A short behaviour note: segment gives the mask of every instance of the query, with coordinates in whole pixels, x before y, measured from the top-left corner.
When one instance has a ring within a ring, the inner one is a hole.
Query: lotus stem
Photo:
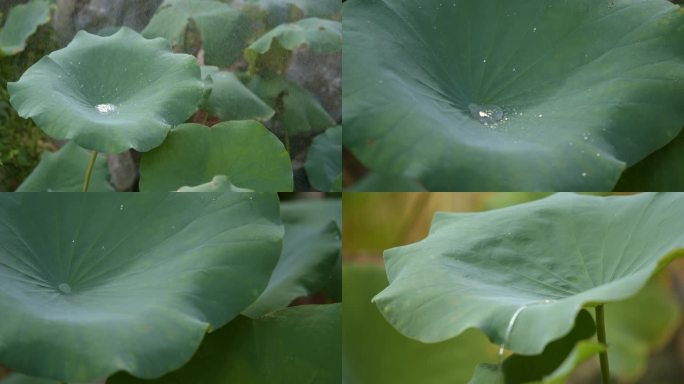
[[[607,347],[605,327],[604,309],[604,305],[598,305],[595,309],[596,316],[597,334],[597,338],[600,343]],[[603,384],[610,384],[610,377],[608,357],[607,350],[601,352],[599,356]]]
[[[290,138],[287,129],[286,128],[284,131],[284,140],[286,149],[288,153],[291,156]]]
[[[83,185],[82,192],[87,192],[91,176],[95,163],[98,153],[97,151],[93,151],[90,160],[88,167],[86,171],[85,177]]]

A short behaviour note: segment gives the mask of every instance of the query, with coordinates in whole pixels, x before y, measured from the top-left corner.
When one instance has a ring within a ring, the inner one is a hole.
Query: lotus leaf
[[[80,31],[66,48],[53,52],[28,69],[16,83],[9,83],[10,101],[21,117],[30,118],[49,135],[58,139],[71,139],[83,148],[110,153],[122,152],[131,148],[144,152],[160,145],[173,125],[183,122],[194,113],[204,92],[199,67],[192,56],[172,53],[164,39],[147,40],[126,26],[112,36],[102,37]]]
[[[518,384],[529,383],[564,384],[570,374],[580,363],[606,349],[599,343],[582,341],[591,337],[597,332],[592,317],[586,310],[581,310],[578,315],[574,327],[571,332],[562,338],[549,344],[540,355],[530,356],[512,355],[505,360],[501,366],[494,364],[483,364],[479,366],[469,384],[488,384],[495,383]]]
[[[51,6],[49,0],[31,0],[29,3],[17,5],[11,9],[3,27],[0,30],[0,57],[5,56],[11,56],[25,50],[26,40],[37,31],[38,27],[49,22],[50,18],[50,10]]]
[[[385,258],[390,285],[374,299],[387,320],[406,336],[426,342],[436,342],[451,338],[471,327],[480,328],[494,342],[520,354],[539,354],[548,343],[561,337],[571,330],[576,314],[583,308],[628,298],[638,292],[655,272],[674,258],[684,254],[684,234],[681,230],[684,218],[684,194],[673,193],[657,194],[648,193],[633,196],[603,197],[569,194],[559,194],[533,202],[481,213],[439,213],[435,215],[429,236],[420,242],[386,251]],[[511,320],[515,325],[507,332]]]
[[[207,95],[204,103],[204,107],[208,112],[224,121],[237,120],[268,120],[273,117],[275,112],[263,101],[244,85],[233,73],[224,71],[219,71],[217,67],[202,67],[203,71],[203,77],[212,91]]]
[[[666,0],[544,0],[516,1],[494,0],[469,1],[349,0],[344,5],[343,105],[344,143],[368,168],[381,173],[400,174],[419,180],[430,190],[568,190],[579,191],[612,190],[625,166],[631,166],[675,138],[684,123],[684,11]]]
[[[183,186],[200,185],[208,182],[216,175],[226,175],[234,186],[259,191],[291,191],[293,187],[293,176],[289,155],[278,138],[256,121],[233,121],[220,123],[210,128],[199,124],[183,124],[173,129],[162,146],[146,154],[141,161],[141,170],[140,191],[163,191],[176,190]]]
[[[341,192],[342,158],[342,127],[339,126],[330,128],[323,133],[314,138],[313,142],[308,151],[305,166],[308,178],[312,186],[320,191],[337,191]]]
[[[178,368],[189,360],[208,330],[221,327],[236,316],[257,298],[266,285],[280,253],[283,230],[280,224],[278,198],[272,194],[237,193],[215,194],[122,194],[113,200],[111,194],[7,194],[0,198],[0,312],[4,315],[0,327],[0,361],[13,371],[70,382],[102,379],[117,371],[126,371],[138,377],[154,378]]]
[[[126,374],[120,374],[108,380],[108,384],[145,384],[205,383],[218,384],[249,383],[303,383],[320,384],[339,383],[341,370],[340,349],[341,308],[340,304],[299,306],[285,309],[254,320],[241,316],[223,328],[208,336],[193,359],[184,367],[157,380],[148,381],[135,379]]]
[[[340,231],[337,222],[341,214],[341,200],[309,201],[295,201],[281,204],[281,216],[285,229],[285,234],[281,256],[267,287],[257,301],[243,312],[250,317],[255,318],[288,306],[294,299],[320,291],[332,277],[341,251]]]
[[[276,111],[276,118],[281,121],[286,131],[293,135],[299,135],[316,133],[335,125],[335,121],[324,109],[314,95],[300,86],[280,77],[267,78],[258,76],[254,76],[247,84],[249,88]]]
[[[340,12],[341,2],[338,0],[247,0],[246,4],[256,4],[270,13],[276,13],[283,8],[287,8],[294,6],[298,8],[305,16],[316,17],[328,17],[336,14]],[[286,9],[284,11],[289,13],[290,9]]]
[[[208,0],[165,0],[155,15],[142,33],[146,37],[164,37],[175,47],[186,47],[188,31],[191,27],[195,27],[200,33],[205,62],[209,64],[227,67],[237,59],[242,51],[249,30],[247,21],[240,11],[223,2]]]
[[[345,189],[351,192],[372,192],[376,191],[399,192],[416,192],[425,191],[424,187],[415,181],[400,175],[391,175],[374,172],[370,172],[356,183],[347,189]]]
[[[177,192],[218,192],[222,191],[241,192],[253,192],[250,190],[235,187],[225,175],[218,175],[213,178],[210,182],[193,187],[189,187],[187,186],[179,188]]]
[[[341,23],[337,21],[315,18],[306,18],[293,23],[281,24],[261,37],[245,49],[244,56],[253,69],[257,64],[258,56],[263,55],[271,50],[274,41],[278,41],[278,47],[290,51],[302,45],[306,45],[316,52],[325,53],[331,53],[340,49],[342,44],[342,27]]]
[[[45,152],[37,166],[18,188],[16,192],[80,192],[90,157],[89,153],[72,142],[69,142],[56,152]],[[90,182],[89,192],[109,192],[113,190],[109,182],[109,173],[107,160],[101,155],[96,160]]]

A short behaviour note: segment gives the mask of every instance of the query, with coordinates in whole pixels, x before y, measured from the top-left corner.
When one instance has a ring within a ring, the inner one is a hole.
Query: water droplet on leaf
[[[482,125],[487,125],[496,123],[504,119],[504,113],[503,109],[497,106],[491,105],[484,105],[470,104],[469,109],[472,117],[479,121]]]
[[[61,292],[66,294],[70,293],[72,289],[71,288],[68,284],[64,283],[63,283],[59,285],[58,288]]]
[[[113,112],[116,112],[118,109],[115,105],[111,104],[97,104],[95,108],[99,113],[104,114],[109,114]]]

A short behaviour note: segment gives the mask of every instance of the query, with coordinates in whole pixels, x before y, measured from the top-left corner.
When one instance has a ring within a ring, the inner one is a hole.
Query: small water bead
[[[96,109],[99,113],[104,114],[109,114],[113,112],[116,112],[118,109],[115,105],[106,103],[108,104],[99,104],[95,106]]]
[[[488,61],[485,59],[483,59],[483,63],[486,63]]]
[[[75,244],[75,240],[72,239],[71,243],[74,244]]]
[[[490,105],[484,105],[470,104],[469,108],[472,117],[479,121],[481,124],[485,125],[494,124],[504,119],[504,110],[498,106]]]
[[[72,289],[71,288],[68,284],[64,283],[60,284],[59,283],[58,289],[63,293],[67,294],[71,293]]]
[[[540,114],[539,113],[538,118],[542,118],[543,116],[544,115]]]
[[[585,173],[584,171],[582,174],[582,177],[586,177],[587,175],[586,171]]]
[[[119,208],[120,211],[123,211],[124,207],[124,206],[122,203]]]
[[[537,29],[535,26],[533,29],[533,32],[536,32],[537,30]]]

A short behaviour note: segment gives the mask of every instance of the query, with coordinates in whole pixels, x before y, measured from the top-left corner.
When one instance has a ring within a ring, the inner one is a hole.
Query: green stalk
[[[91,157],[86,173],[82,190],[82,192],[87,192],[91,176],[95,163],[98,153],[97,151],[93,151]]]
[[[604,309],[604,305],[598,305],[595,309],[596,316],[597,334],[597,338],[600,343],[607,347],[605,327]],[[607,350],[600,353],[599,357],[602,376],[602,380],[603,384],[610,384],[610,377],[608,357]]]

